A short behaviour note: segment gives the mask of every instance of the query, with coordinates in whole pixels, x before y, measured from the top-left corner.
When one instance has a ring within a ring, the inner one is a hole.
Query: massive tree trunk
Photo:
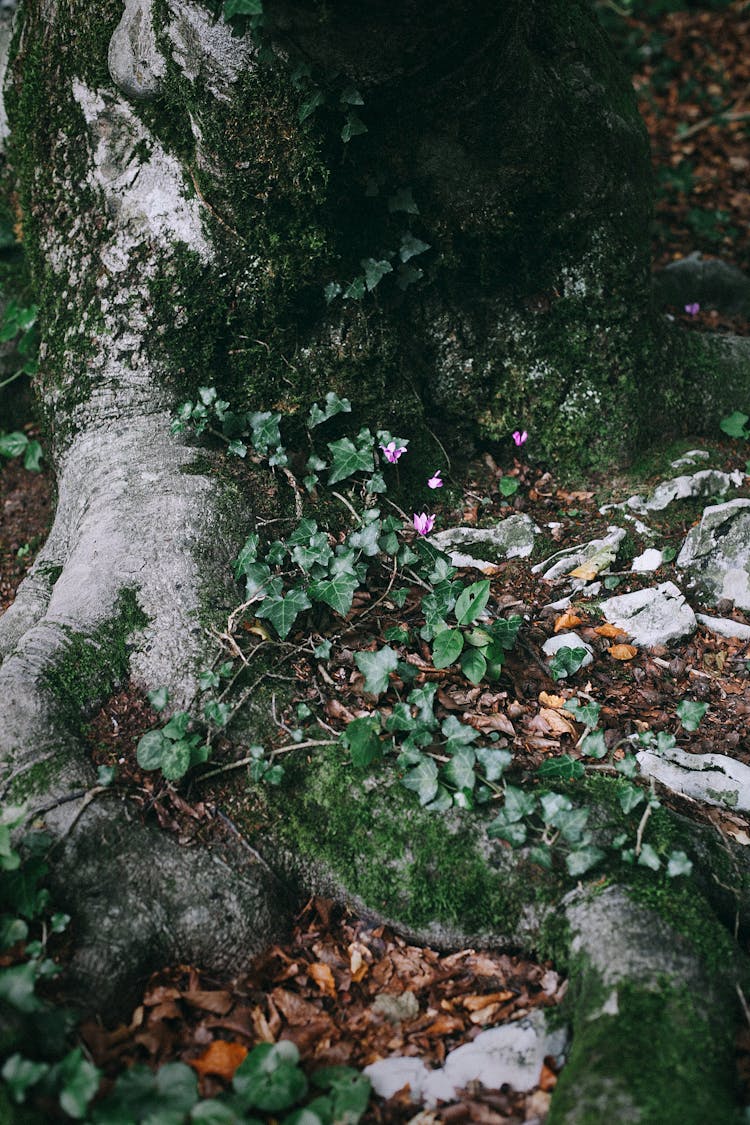
[[[208,645],[205,628],[232,604],[229,562],[249,527],[256,498],[214,473],[213,455],[169,431],[174,405],[209,384],[238,406],[281,409],[293,422],[320,391],[347,393],[361,419],[409,432],[422,456],[440,439],[455,449],[529,429],[539,455],[579,468],[629,455],[662,427],[697,430],[745,400],[750,379],[740,348],[677,335],[651,309],[647,249],[649,174],[647,143],[629,86],[584,0],[332,2],[268,0],[261,36],[233,33],[214,5],[185,0],[26,0],[15,30],[6,100],[11,129],[7,167],[39,298],[44,339],[37,388],[59,488],[55,525],[31,575],[0,622],[0,747],[6,794],[42,811],[61,844],[52,880],[77,922],[76,977],[82,992],[111,1005],[139,973],[169,957],[193,958],[210,967],[238,966],[282,927],[286,911],[275,882],[241,845],[207,853],[179,849],[114,797],[84,806],[69,793],[91,789],[95,774],[80,745],[80,715],[126,671],[142,688],[168,687],[175,705],[189,703]],[[416,882],[434,883],[434,869],[415,863],[411,889],[385,892],[364,853],[376,813],[323,832],[311,794],[351,812],[363,797],[336,791],[338,773],[323,763],[286,796],[270,832],[285,852],[291,883],[328,887],[443,943],[482,939],[554,953],[577,973],[572,1062],[554,1102],[557,1121],[730,1121],[732,1009],[724,1003],[737,975],[735,948],[699,890],[686,927],[681,898],[644,906],[614,885],[601,894],[573,883],[537,886],[527,903],[529,868],[456,833],[440,843],[454,894],[416,895]],[[411,811],[392,824],[382,814],[401,850],[431,831]],[[684,1076],[690,1050],[700,1053],[698,1093]],[[479,872],[492,892],[479,906],[471,897]],[[335,836],[351,850],[335,856]]]

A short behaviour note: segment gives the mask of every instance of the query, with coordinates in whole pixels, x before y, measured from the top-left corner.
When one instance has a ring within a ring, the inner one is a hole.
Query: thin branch
[[[644,832],[652,811],[651,804],[648,803],[639,823],[637,831],[635,851],[636,858],[640,855],[642,847],[642,841]]]
[[[196,778],[196,782],[203,782],[215,777],[235,770],[251,764],[259,759],[252,756],[247,756],[239,760],[227,764]],[[321,746],[336,745],[339,739],[334,740],[305,740],[298,743],[294,743],[272,750],[269,755],[270,758],[295,750],[308,748],[314,746]]]

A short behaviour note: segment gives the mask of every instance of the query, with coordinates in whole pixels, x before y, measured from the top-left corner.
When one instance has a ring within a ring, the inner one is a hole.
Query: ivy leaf
[[[382,746],[378,733],[380,724],[378,716],[367,716],[350,721],[341,736],[341,742],[350,751],[353,764],[357,767],[365,767],[382,757]]]
[[[673,878],[682,875],[690,875],[694,865],[683,850],[673,850],[668,859],[667,873],[668,877]]]
[[[263,7],[262,0],[225,0],[223,12],[224,18],[228,20],[238,15],[261,15],[263,12]]]
[[[366,288],[365,279],[362,277],[357,277],[352,280],[344,291],[343,295],[344,299],[361,300],[365,294]]]
[[[396,284],[403,292],[411,285],[420,280],[424,275],[424,271],[420,268],[410,265],[406,265],[402,264],[399,268],[396,279]]]
[[[417,717],[421,723],[430,729],[434,729],[437,725],[437,721],[434,715],[434,699],[437,689],[437,684],[431,683],[411,691],[407,698],[407,702],[412,706],[416,707],[418,711]]]
[[[403,212],[411,214],[419,214],[419,209],[413,197],[413,191],[411,187],[399,188],[388,200],[388,210],[391,212]]]
[[[310,117],[318,107],[324,103],[325,99],[325,93],[320,89],[316,89],[311,95],[300,107],[298,113],[298,121],[300,124]]]
[[[364,105],[364,100],[358,89],[351,85],[348,85],[341,94],[339,99],[341,103],[349,105]]]
[[[351,439],[345,437],[328,444],[332,459],[332,465],[327,483],[334,484],[350,476],[357,471],[372,472],[374,468],[373,452],[369,449],[355,446]]]
[[[385,646],[374,652],[357,652],[354,658],[356,666],[365,675],[365,691],[377,697],[388,688],[390,673],[396,671],[398,664],[398,654],[389,646]]]
[[[665,731],[661,731],[657,733],[656,750],[659,753],[664,753],[672,749],[676,746],[676,738],[671,734]]]
[[[180,740],[185,736],[190,720],[190,716],[188,712],[182,711],[176,711],[162,730],[164,737],[170,740]]]
[[[307,425],[310,430],[342,412],[351,413],[351,400],[341,398],[331,390],[326,394],[323,408],[315,402],[311,407],[308,418]],[[312,465],[313,458],[310,458],[306,467],[317,470],[324,468],[326,464],[316,457]]]
[[[379,552],[379,540],[381,532],[381,522],[377,517],[377,508],[368,514],[369,520],[359,528],[351,532],[347,539],[347,543],[353,548],[360,551],[367,557],[375,557]],[[375,518],[371,518],[374,512]]]
[[[368,291],[372,291],[386,274],[392,272],[392,266],[386,259],[378,260],[371,258],[361,260],[365,275],[365,283]]]
[[[512,754],[509,750],[489,747],[478,747],[475,751],[477,760],[482,767],[486,781],[494,781],[500,778],[505,770],[512,760]]]
[[[460,749],[473,743],[479,736],[479,732],[474,728],[461,722],[453,715],[449,715],[443,722],[441,728],[443,734],[446,738],[446,753],[452,755]]]
[[[299,613],[309,608],[311,603],[304,589],[297,587],[291,589],[286,596],[278,595],[265,598],[256,611],[256,616],[268,619],[274,627],[282,640],[286,639]]]
[[[474,684],[479,684],[485,674],[487,667],[487,662],[482,652],[475,648],[471,648],[463,652],[461,659],[461,668],[463,673],[470,682]]]
[[[583,874],[605,857],[605,853],[601,849],[593,845],[587,845],[571,852],[566,858],[566,866],[569,874],[573,877],[577,877]]]
[[[512,822],[508,823],[497,819],[487,827],[487,833],[490,838],[500,838],[505,840],[514,847],[522,846],[525,843],[527,835],[527,828],[524,822]]]
[[[536,805],[536,798],[532,795],[517,787],[511,786],[506,786],[505,793],[505,801],[502,812],[509,823],[517,821],[533,813]]]
[[[59,1097],[60,1106],[70,1117],[79,1120],[85,1117],[87,1108],[99,1088],[102,1072],[84,1056],[80,1048],[76,1048],[67,1054],[59,1065],[59,1071],[62,1087]]]
[[[523,618],[519,614],[514,614],[507,618],[499,618],[486,627],[491,634],[495,642],[501,646],[505,651],[510,651],[516,643],[518,633],[523,622]]]
[[[750,433],[747,429],[747,424],[750,420],[747,415],[739,411],[734,411],[731,415],[721,420],[720,425],[721,430],[729,436],[737,438],[748,438]]]
[[[647,867],[655,871],[659,869],[661,865],[661,861],[655,850],[651,845],[647,844],[643,844],[637,861],[639,865]]]
[[[155,711],[160,712],[166,707],[169,697],[169,693],[167,687],[161,687],[152,691],[148,692],[147,697],[152,707]]]
[[[575,720],[593,729],[597,726],[601,709],[601,705],[594,702],[588,702],[585,704],[581,704],[578,699],[570,699],[563,704],[563,709],[573,715]]]
[[[551,850],[547,845],[541,844],[530,849],[529,856],[530,860],[540,866],[547,870],[552,870],[552,857]]]
[[[368,132],[367,127],[358,115],[354,112],[348,112],[345,123],[341,131],[341,139],[345,144],[349,142],[352,137],[363,134]]]
[[[685,730],[689,731],[693,731],[697,729],[705,714],[708,709],[708,704],[688,700],[684,700],[677,706],[677,714]]]
[[[25,450],[23,463],[26,470],[35,472],[40,470],[40,463],[43,456],[42,448],[39,442],[34,440],[29,442]]]
[[[247,418],[252,430],[252,443],[255,450],[262,455],[266,455],[270,447],[275,447],[281,444],[279,425],[281,414],[266,412],[256,412],[248,414]]]
[[[312,536],[307,544],[296,544],[292,550],[292,559],[306,573],[310,571],[313,566],[317,564],[325,567],[333,556],[333,552],[329,544],[328,539],[324,532],[318,532]]]
[[[540,799],[540,803],[543,819],[546,825],[559,826],[559,818],[561,813],[568,813],[573,807],[571,800],[564,795],[556,793],[546,793]]]
[[[412,258],[425,252],[431,248],[429,244],[420,240],[410,233],[406,233],[402,238],[399,253],[402,262],[405,263]]]
[[[442,768],[442,776],[459,791],[464,789],[473,790],[476,779],[474,769],[476,758],[472,747],[464,746],[454,754],[450,761]]]
[[[581,743],[580,749],[583,755],[590,756],[599,759],[603,758],[607,753],[607,748],[603,731],[596,731],[587,735]]]
[[[389,731],[413,731],[417,725],[418,720],[412,715],[411,708],[406,702],[400,702],[395,705],[391,714],[385,719],[384,724],[385,729]]]
[[[325,285],[323,292],[327,304],[330,304],[336,297],[342,293],[342,287],[340,283],[333,281]]]
[[[231,709],[227,703],[216,701],[214,700],[207,703],[204,708],[204,717],[211,723],[220,728],[224,727],[228,721],[231,713]]]
[[[256,561],[260,540],[258,533],[251,533],[247,537],[233,566],[235,578],[239,579],[243,574],[247,573],[246,567]]]
[[[247,451],[247,447],[244,442],[238,439],[230,440],[227,450],[228,454],[237,456],[241,458],[245,458]]]
[[[359,584],[357,577],[351,574],[323,578],[311,583],[308,587],[308,593],[313,600],[327,604],[340,616],[345,617],[350,611],[353,599],[353,595]]]
[[[417,793],[421,805],[426,805],[434,799],[438,792],[438,772],[436,764],[432,758],[424,756],[418,765],[402,778],[402,785],[407,788]]]
[[[550,674],[555,681],[570,676],[580,669],[587,655],[587,650],[581,647],[572,647],[566,646],[559,649],[554,655],[549,666]]]
[[[546,759],[536,770],[536,776],[544,779],[575,780],[585,775],[585,769],[581,762],[565,754],[558,757]]]
[[[644,799],[644,793],[635,785],[629,784],[620,791],[618,796],[619,802],[623,812],[627,814],[634,810]]]
[[[463,634],[458,630],[445,629],[436,636],[433,642],[432,654],[433,666],[439,670],[445,668],[454,663],[461,653],[464,646]]]

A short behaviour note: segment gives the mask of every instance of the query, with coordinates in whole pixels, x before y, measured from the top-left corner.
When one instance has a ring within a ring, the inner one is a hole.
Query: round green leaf
[[[191,745],[185,740],[165,744],[162,756],[161,768],[164,777],[169,780],[176,780],[182,777],[190,767],[191,761]]]
[[[164,737],[161,730],[154,729],[143,735],[139,741],[136,753],[137,761],[140,767],[147,770],[152,770],[160,768],[164,751],[167,741]]]
[[[445,629],[436,636],[433,642],[433,664],[436,669],[446,668],[457,660],[463,649],[464,643],[463,636],[459,630]]]

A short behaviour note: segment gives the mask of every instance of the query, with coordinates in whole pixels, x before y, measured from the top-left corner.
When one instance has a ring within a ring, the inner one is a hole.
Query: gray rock
[[[683,259],[672,263],[654,277],[654,291],[660,303],[680,306],[697,301],[704,307],[716,308],[727,314],[750,315],[750,279],[734,265],[715,259],[704,259],[698,251]]]
[[[609,562],[613,561],[616,556],[619,544],[626,535],[626,531],[618,527],[610,527],[604,537],[582,544],[560,550],[542,562],[532,567],[532,573],[542,573],[543,578],[549,581],[569,573],[583,562],[592,560],[595,556],[601,553],[610,555]],[[605,563],[602,569],[609,564]]]
[[[750,499],[735,499],[724,504],[706,507],[699,525],[689,532],[676,561],[677,566],[684,569],[689,580],[713,600],[728,599],[741,609],[750,611]]]
[[[698,449],[689,450],[684,453],[678,458],[670,463],[672,468],[692,467],[696,462],[709,459],[709,451]]]
[[[137,101],[147,101],[156,96],[166,72],[166,62],[158,49],[152,19],[152,0],[125,0],[125,10],[110,40],[108,51],[108,68],[112,80],[127,98]]]
[[[676,747],[658,754],[643,750],[636,755],[642,776],[653,778],[671,790],[706,803],[738,811],[750,811],[750,767],[724,755],[714,754],[691,754]]]
[[[489,528],[458,527],[443,531],[431,536],[431,542],[441,550],[449,554],[453,565],[459,567],[473,567],[482,570],[505,559],[526,557],[531,553],[538,528],[526,514],[515,514]]]
[[[637,645],[650,647],[683,637],[692,633],[696,627],[696,619],[692,610],[685,602],[684,594],[671,582],[665,582],[656,587],[621,595],[604,601],[600,607],[607,621],[625,630]]]
[[[696,617],[698,622],[717,635],[727,638],[736,638],[745,641],[750,640],[750,626],[728,618],[717,618],[698,613]]]
[[[364,1073],[370,1080],[374,1092],[384,1099],[388,1099],[408,1084],[410,1088],[412,1101],[417,1103],[422,1101],[422,1092],[430,1073],[424,1062],[415,1057],[394,1056],[374,1062],[363,1069]]]
[[[732,487],[740,487],[744,482],[744,474],[738,470],[731,473],[725,473],[717,470],[705,469],[690,475],[682,475],[659,484],[643,506],[648,511],[662,511],[674,501],[681,499],[711,497],[724,494]]]
[[[569,648],[573,649],[578,648],[586,650],[586,655],[582,662],[581,667],[586,667],[592,663],[594,657],[592,647],[586,642],[575,632],[568,632],[555,635],[549,638],[543,645],[543,651],[547,656],[552,657],[560,650],[564,648]]]
[[[250,66],[255,55],[255,47],[250,36],[239,37],[232,34],[232,30],[226,20],[214,18],[202,5],[185,0],[169,0],[170,22],[167,28],[167,34],[172,45],[172,57],[184,76],[191,81],[201,78],[212,95],[219,100],[228,100],[228,91],[242,70]]]

